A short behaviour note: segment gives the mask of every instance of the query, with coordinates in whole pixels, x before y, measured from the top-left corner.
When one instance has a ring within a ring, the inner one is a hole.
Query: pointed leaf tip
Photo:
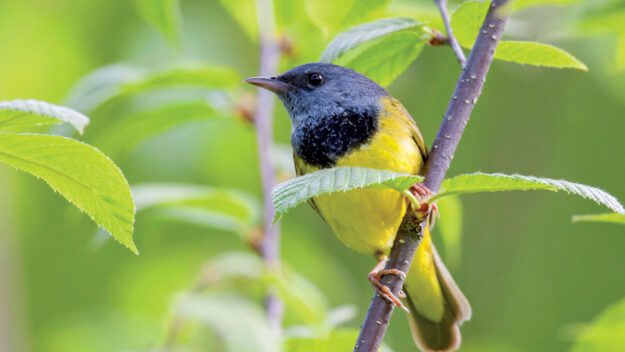
[[[135,208],[129,185],[120,169],[106,156],[94,147],[66,137],[36,134],[0,133],[0,162],[33,175],[43,180],[53,189],[86,214],[98,225],[106,230],[119,242],[137,254],[137,249],[132,240],[132,236],[134,228]]]

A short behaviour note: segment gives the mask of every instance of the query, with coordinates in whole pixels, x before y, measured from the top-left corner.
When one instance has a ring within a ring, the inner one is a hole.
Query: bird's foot
[[[386,275],[395,275],[399,276],[403,280],[405,280],[405,274],[403,271],[396,269],[388,269],[378,270],[379,265],[380,263],[384,264],[386,261],[380,261],[373,270],[369,273],[368,278],[376,292],[382,297],[390,303],[400,308],[409,313],[408,308],[402,303],[398,297],[391,292],[390,288],[381,282],[382,277]],[[401,297],[405,297],[404,293],[400,291],[399,296]]]

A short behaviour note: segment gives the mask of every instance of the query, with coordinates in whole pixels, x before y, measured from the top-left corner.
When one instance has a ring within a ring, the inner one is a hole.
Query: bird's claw
[[[396,306],[409,313],[408,309],[401,301],[398,297],[391,292],[390,288],[381,282],[381,278],[386,275],[395,275],[399,276],[402,281],[405,280],[406,276],[404,272],[398,269],[386,269],[377,271],[375,270],[369,273],[368,278],[374,288],[378,294],[390,303]],[[401,290],[398,296],[405,298],[405,295]]]
[[[421,202],[423,202],[427,201],[430,197],[434,195],[434,193],[422,183],[416,183],[410,187],[411,192],[412,192],[417,199]]]

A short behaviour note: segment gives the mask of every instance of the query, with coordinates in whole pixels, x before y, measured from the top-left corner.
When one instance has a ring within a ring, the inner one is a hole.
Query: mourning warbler
[[[248,78],[247,82],[274,92],[280,98],[292,121],[291,141],[294,152],[294,161],[297,174],[302,175],[322,169],[340,166],[356,166],[415,174],[422,173],[427,153],[423,138],[415,122],[400,102],[389,95],[385,89],[366,77],[350,69],[326,63],[309,63],[277,76]],[[409,319],[416,346],[425,351],[452,351],[458,349],[461,339],[458,325],[471,317],[470,305],[443,264],[432,243],[428,225],[406,278],[404,287],[406,307],[410,310]],[[369,277],[377,290],[388,299],[403,306],[379,281],[381,274],[403,274],[401,273],[380,271],[383,267],[402,219],[408,207],[408,202],[403,195],[394,190],[376,189],[363,189],[340,193],[335,193],[314,198],[310,203],[342,242],[351,249],[375,256],[378,262]]]

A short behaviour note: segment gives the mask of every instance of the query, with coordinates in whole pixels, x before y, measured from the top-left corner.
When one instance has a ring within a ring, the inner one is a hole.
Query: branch
[[[266,90],[258,88],[257,103],[254,115],[256,129],[263,194],[264,212],[263,238],[260,243],[260,252],[270,270],[279,270],[279,246],[280,236],[279,227],[272,224],[274,209],[271,197],[271,192],[275,182],[275,171],[270,158],[273,135],[272,131],[274,106],[275,102],[273,94]],[[280,55],[280,49],[276,40],[275,31],[273,0],[257,0],[257,8],[260,43],[260,76],[274,76],[277,72]],[[271,326],[279,330],[281,323],[283,306],[275,294],[270,294],[266,300],[267,313]]]
[[[460,77],[425,166],[425,178],[424,185],[434,192],[438,191],[452,160],[471,113],[480,95],[498,43],[503,31],[507,17],[507,13],[504,7],[509,0],[493,0],[465,67]],[[361,329],[354,351],[365,352],[377,352],[384,336],[394,307],[383,298],[376,294],[373,298],[366,317]],[[386,269],[398,269],[404,272],[408,272],[416,250],[419,244],[425,222],[419,223],[412,211],[407,211],[398,231],[393,247],[390,254]],[[403,282],[398,276],[384,276],[386,284],[396,296],[401,289]]]
[[[450,22],[450,18],[447,9],[447,0],[434,0],[441,14],[442,19],[444,23],[445,27],[447,33],[448,41],[454,52],[458,60],[462,67],[464,67],[466,63],[466,58],[462,49],[455,36],[454,36]]]

